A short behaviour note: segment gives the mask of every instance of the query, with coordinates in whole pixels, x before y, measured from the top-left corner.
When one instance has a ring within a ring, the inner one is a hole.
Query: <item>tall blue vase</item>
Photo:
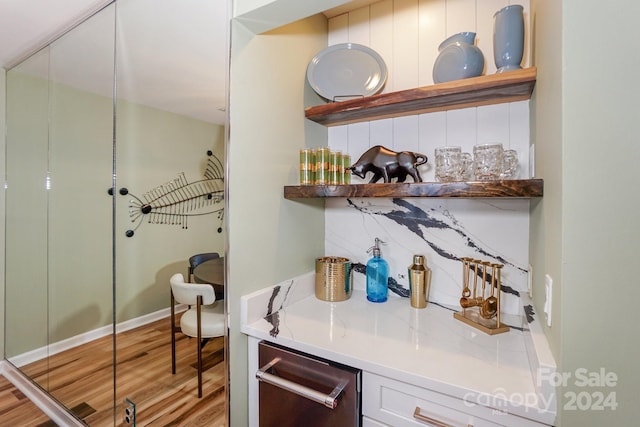
[[[494,14],[494,24],[493,45],[495,62],[497,69],[497,73],[520,69],[523,56],[524,44],[524,26],[523,7],[520,5],[511,5],[503,8]]]

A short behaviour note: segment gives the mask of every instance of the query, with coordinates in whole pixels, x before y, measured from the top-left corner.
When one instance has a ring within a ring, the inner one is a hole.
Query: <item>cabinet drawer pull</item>
[[[267,372],[272,367],[280,361],[280,358],[276,358],[256,371],[256,377],[258,380],[298,395],[321,404],[330,409],[335,409],[338,405],[340,398],[345,387],[346,383],[336,385],[330,394],[326,394],[305,386],[278,376]]]
[[[418,420],[428,423],[433,426],[436,427],[453,427],[452,425],[442,422],[430,417],[421,414],[421,411],[419,407],[416,407],[413,416]],[[467,427],[474,427],[470,424],[469,423]]]

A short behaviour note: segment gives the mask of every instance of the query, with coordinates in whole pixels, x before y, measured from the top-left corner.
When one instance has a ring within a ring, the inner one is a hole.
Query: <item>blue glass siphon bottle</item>
[[[375,244],[366,253],[372,252],[373,256],[367,263],[366,268],[366,285],[367,299],[372,302],[384,302],[387,300],[389,267],[387,261],[382,258],[379,243],[385,243],[378,238],[375,238]]]

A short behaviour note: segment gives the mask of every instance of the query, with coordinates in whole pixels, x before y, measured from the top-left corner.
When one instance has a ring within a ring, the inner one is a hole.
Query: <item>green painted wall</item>
[[[9,191],[13,190],[8,213],[7,300],[7,351],[12,356],[110,324],[112,320],[112,199],[107,193],[112,177],[113,103],[111,99],[23,75],[11,74],[11,84],[21,86],[20,96],[12,98],[10,130],[22,129],[20,136],[10,132],[10,160]],[[224,254],[224,236],[216,230],[223,224],[214,213],[189,219],[187,230],[175,225],[149,224],[144,220],[131,239],[125,236],[125,230],[135,227],[129,216],[130,197],[117,194],[116,199],[116,236],[117,321],[121,322],[169,307],[169,277],[177,271],[186,274],[188,257],[195,253],[216,251]],[[224,163],[224,127],[124,101],[118,101],[116,188],[126,187],[137,196],[175,179],[182,171],[189,182],[203,180],[208,150],[212,150]],[[41,120],[21,114],[26,111],[40,111]],[[50,190],[43,189],[47,171],[50,177]],[[34,322],[40,325],[40,334],[33,333]],[[34,107],[34,101],[43,101],[41,110]],[[11,163],[21,157],[22,163]]]
[[[308,144],[326,145],[326,130],[315,127],[306,127],[303,114],[305,98],[309,97],[311,89],[305,84],[305,70],[310,59],[326,45],[326,19],[320,15],[256,36],[236,21],[232,25],[232,60],[230,116],[230,139],[228,149],[229,184],[228,241],[229,241],[227,291],[230,318],[229,349],[231,426],[247,425],[247,339],[240,331],[240,296],[277,283],[288,278],[313,270],[315,258],[324,254],[324,206],[321,201],[300,203],[283,199],[283,185],[298,183],[299,149]]]
[[[640,231],[637,220],[640,209],[639,181],[640,140],[637,77],[640,73],[640,62],[636,54],[640,49],[640,39],[637,35],[637,18],[640,14],[640,4],[628,0],[612,5],[594,0],[563,0],[563,154],[563,233],[564,237],[562,262],[564,267],[562,294],[562,370],[570,372],[583,368],[596,373],[601,367],[616,374],[619,380],[617,386],[598,388],[580,387],[570,381],[567,391],[574,393],[615,392],[619,405],[616,411],[578,410],[564,409],[561,420],[565,426],[634,425],[638,419],[637,393],[640,386],[640,371],[637,366],[640,355],[640,334],[632,315],[640,298],[640,288],[635,264]]]
[[[216,231],[225,224],[216,214],[189,217],[186,230],[179,225],[149,224],[145,219],[131,239],[125,236],[126,229],[134,228],[129,216],[129,204],[131,197],[117,196],[116,236],[117,294],[117,323],[136,317],[143,313],[149,313],[170,306],[169,279],[176,272],[187,273],[188,259],[191,255],[206,252],[217,252],[224,255],[224,234]],[[125,187],[139,198],[146,192],[176,179],[181,172],[189,183],[204,179],[208,150],[212,151],[224,165],[224,127],[136,104],[119,101],[117,109],[117,163],[117,188]],[[215,208],[224,208],[224,202],[220,202]]]
[[[3,153],[0,157],[0,176],[5,176],[5,164],[4,160],[5,146],[5,132],[6,128],[5,124],[6,114],[6,72],[4,68],[0,68],[0,152]],[[0,350],[0,354],[4,355],[4,294],[4,261],[0,265]],[[0,195],[0,212],[5,213],[5,202],[4,191]],[[5,235],[4,227],[0,227],[0,241],[4,243]],[[0,245],[0,259],[4,260],[4,245]],[[2,214],[3,219],[5,214]]]
[[[536,92],[536,169],[545,180],[545,197],[533,209],[532,228],[535,299],[540,314],[543,301],[544,273],[550,273],[554,280],[553,324],[546,331],[561,372],[567,377],[559,391],[559,426],[636,425],[638,414],[636,397],[640,384],[640,374],[635,362],[640,358],[639,332],[633,316],[640,293],[635,265],[637,243],[640,239],[640,228],[637,223],[640,200],[638,194],[640,147],[639,112],[637,102],[639,92],[634,83],[640,70],[640,64],[635,53],[640,47],[635,27],[640,8],[636,2],[626,1],[610,5],[597,0],[540,0],[532,2],[536,23],[536,64],[539,68]],[[600,393],[610,400],[601,400],[603,410],[597,408]],[[585,384],[581,378],[589,374],[594,384]],[[608,375],[609,383],[601,386],[595,384]]]

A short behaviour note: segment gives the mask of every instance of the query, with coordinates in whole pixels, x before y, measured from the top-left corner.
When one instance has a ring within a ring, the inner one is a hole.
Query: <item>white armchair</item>
[[[196,338],[198,375],[198,397],[202,397],[202,348],[206,342],[206,339],[223,336],[225,332],[225,317],[223,304],[216,304],[215,292],[212,286],[207,284],[199,284],[185,283],[182,273],[176,273],[170,278],[171,292],[171,312],[172,374],[176,374],[176,341],[175,334],[180,331],[185,335]],[[175,309],[176,303],[186,304],[191,307],[180,317],[180,327],[176,328]]]

